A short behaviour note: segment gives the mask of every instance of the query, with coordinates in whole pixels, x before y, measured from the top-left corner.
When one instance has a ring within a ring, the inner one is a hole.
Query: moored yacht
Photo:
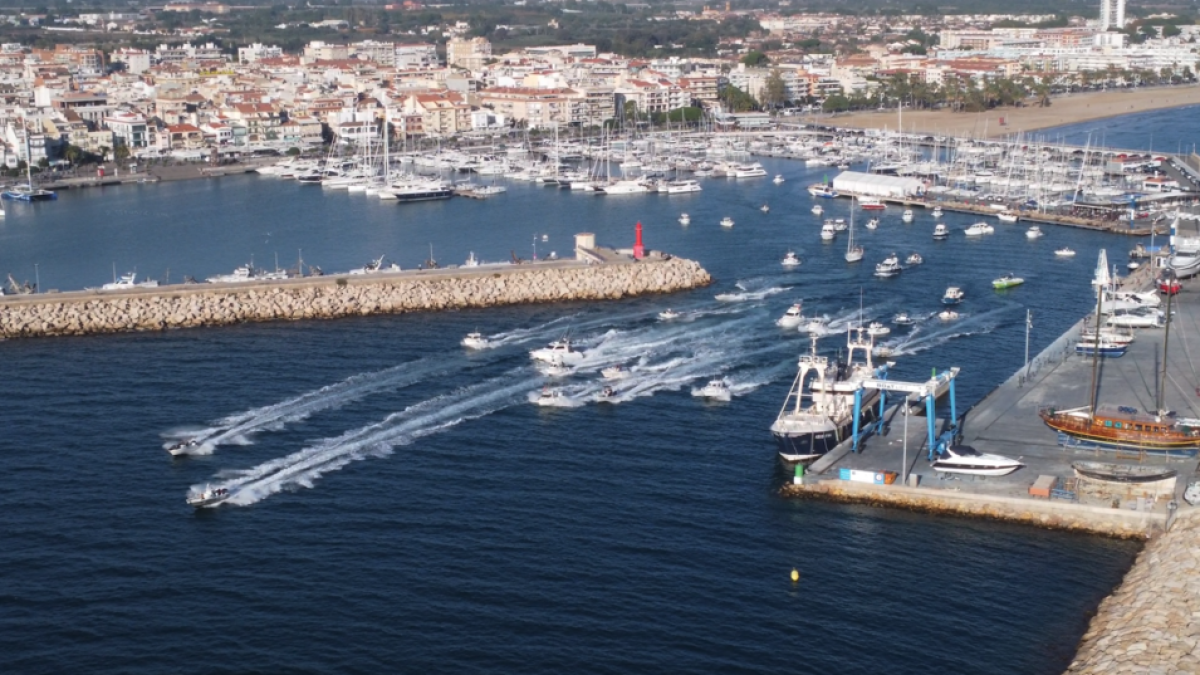
[[[823,225],[820,231],[820,238],[824,241],[831,241],[835,239],[837,235],[837,231],[834,224],[831,220],[826,220]]]
[[[838,194],[831,185],[824,183],[811,185],[807,189],[810,195],[821,198],[834,198],[838,196]]]
[[[1042,237],[1043,233],[1041,229],[1038,225],[1034,225],[1026,230],[1026,237],[1030,239],[1036,239]]]
[[[389,272],[397,272],[401,271],[400,265],[393,263],[385,267],[384,262],[385,255],[369,262],[362,267],[353,269],[347,273],[351,275],[362,275]]]
[[[797,375],[776,420],[771,426],[771,431],[780,447],[780,455],[785,461],[802,462],[814,459],[830,451],[853,433],[856,394],[861,390],[858,423],[863,426],[876,419],[879,389],[862,389],[862,381],[880,374],[872,363],[871,344],[860,328],[856,337],[854,331],[848,332],[847,360],[843,363],[831,363],[828,357],[817,355],[817,338],[813,336],[810,354],[800,356]]]
[[[703,189],[697,180],[683,180],[681,181],[672,181],[665,184],[665,190],[659,190],[664,191],[668,194],[682,194],[699,192]]]
[[[136,282],[136,272],[131,272],[111,282],[103,284],[100,289],[101,291],[128,290],[139,288],[154,288],[159,286],[158,280],[145,280],[141,282]]]

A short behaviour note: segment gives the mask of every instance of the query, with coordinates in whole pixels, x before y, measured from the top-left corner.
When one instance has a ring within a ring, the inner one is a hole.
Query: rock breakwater
[[[1190,513],[1177,519],[1170,531],[1151,541],[1140,554],[1119,588],[1103,601],[1083,638],[1075,659],[1066,671],[1070,675],[1154,673],[1200,673],[1200,514]]]
[[[575,261],[526,265],[419,271],[382,275],[322,277],[237,285],[185,285],[116,293],[82,292],[0,298],[0,338],[76,335],[226,325],[244,322],[311,319],[580,300],[611,300],[640,295],[684,290],[711,284],[711,277],[697,262],[680,258],[661,258],[639,261],[586,264]]]

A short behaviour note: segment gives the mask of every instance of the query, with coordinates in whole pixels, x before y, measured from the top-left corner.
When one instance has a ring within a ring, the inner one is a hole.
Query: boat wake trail
[[[791,287],[776,286],[772,286],[760,290],[752,291],[745,291],[716,294],[715,299],[721,302],[742,302],[763,299],[772,295],[785,292],[791,289]]]
[[[882,342],[878,346],[890,348],[892,355],[911,355],[937,347],[953,339],[989,332],[997,328],[1000,324],[999,316],[1011,310],[1008,306],[975,316],[969,316],[958,321],[947,323],[926,321],[915,327],[907,335]]]
[[[536,379],[513,380],[510,373],[508,377],[503,376],[418,403],[379,422],[318,443],[285,456],[245,470],[220,472],[216,477],[225,481],[211,484],[216,488],[226,488],[233,494],[226,502],[244,507],[256,503],[285,489],[313,486],[317,479],[354,461],[391,454],[392,449],[438,433],[466,421],[483,417],[520,402],[528,390],[536,385]]]
[[[528,328],[524,328],[493,334],[488,337],[489,346],[493,348],[507,345],[524,343],[544,336],[546,331],[559,326],[569,325],[580,315],[576,313],[554,319],[539,325]]]
[[[428,359],[421,359],[374,372],[356,375],[337,383],[320,388],[274,404],[254,409],[224,418],[208,428],[188,432],[183,430],[163,434],[174,441],[163,445],[167,450],[180,440],[188,439],[192,442],[177,454],[198,455],[211,455],[218,446],[231,444],[244,445],[251,443],[250,436],[261,431],[278,430],[290,423],[304,419],[318,412],[337,408],[376,392],[410,386],[447,369],[445,364]]]

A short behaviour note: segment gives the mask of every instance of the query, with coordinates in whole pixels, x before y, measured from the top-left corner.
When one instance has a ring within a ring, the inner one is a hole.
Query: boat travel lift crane
[[[935,370],[930,379],[923,382],[909,382],[885,379],[884,377],[863,379],[855,393],[853,425],[853,452],[860,453],[860,440],[869,434],[881,432],[885,421],[884,413],[888,391],[920,396],[925,401],[928,438],[928,458],[931,462],[936,454],[941,454],[946,446],[952,443],[959,432],[954,383],[960,368],[954,367],[938,375]],[[867,388],[880,390],[879,418],[860,431],[860,422],[862,407],[862,391]],[[950,405],[950,423],[940,436],[936,433],[936,416],[935,409],[936,399],[944,392],[948,392]]]

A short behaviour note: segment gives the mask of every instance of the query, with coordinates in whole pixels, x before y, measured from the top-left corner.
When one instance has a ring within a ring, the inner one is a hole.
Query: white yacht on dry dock
[[[159,286],[158,280],[146,280],[139,282],[136,281],[136,272],[131,272],[118,278],[115,278],[113,282],[103,284],[99,290],[104,291],[130,290],[140,288],[154,288]]]
[[[397,272],[401,271],[400,265],[393,263],[390,265],[384,266],[384,260],[385,256],[380,256],[379,258],[371,261],[362,267],[350,270],[347,274],[354,275],[360,275],[373,274],[387,272]]]

